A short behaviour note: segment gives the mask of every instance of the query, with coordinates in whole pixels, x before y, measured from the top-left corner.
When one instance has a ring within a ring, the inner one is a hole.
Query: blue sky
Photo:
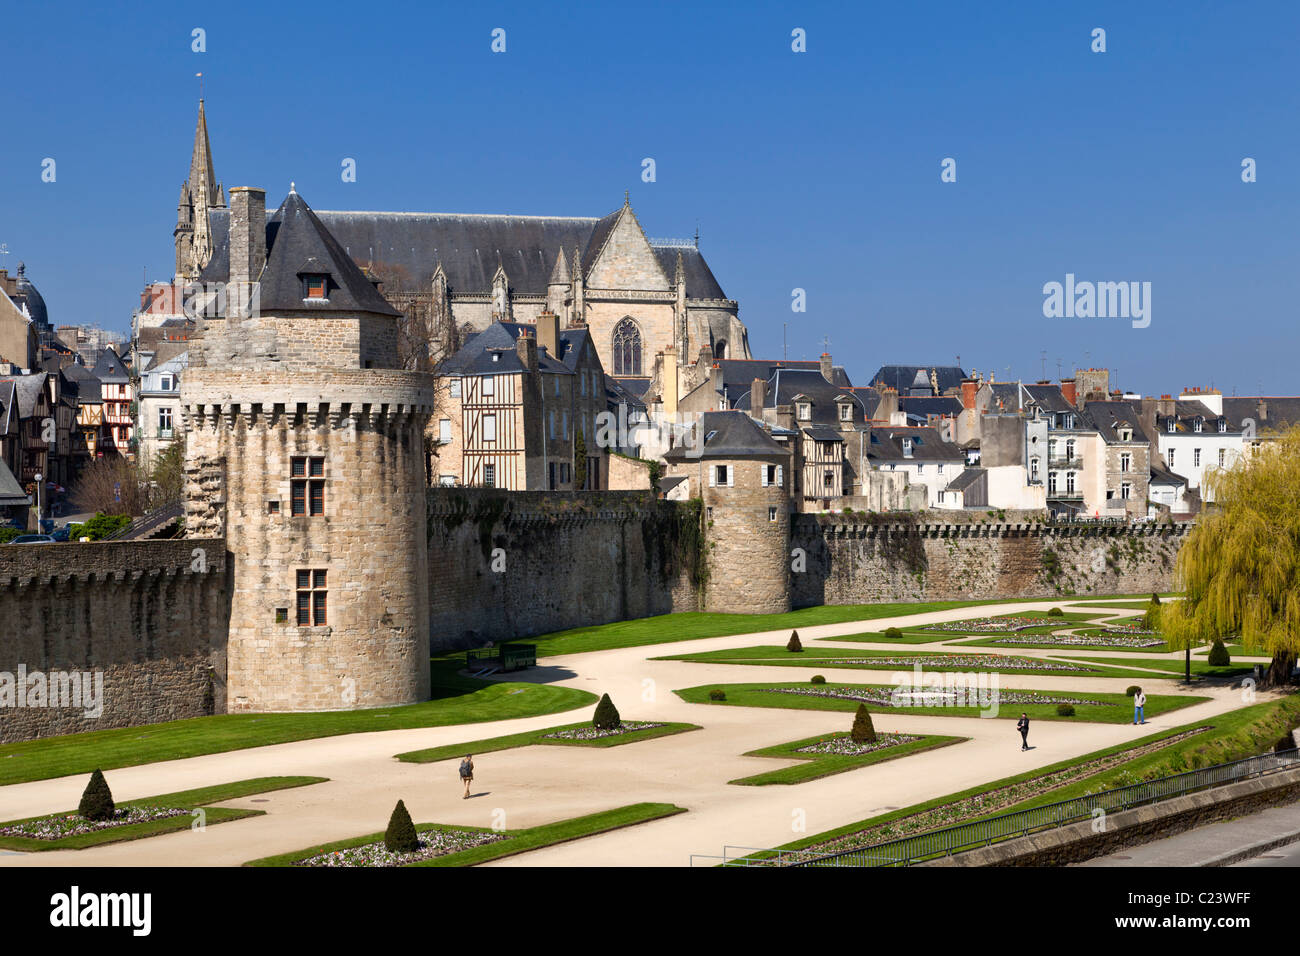
[[[1027,381],[1079,366],[1109,365],[1115,384],[1149,394],[1195,385],[1244,394],[1300,394],[1295,370],[1300,72],[1294,52],[1300,9],[1295,3],[1141,3],[709,4],[360,4],[323,1],[311,4],[11,4],[0,43],[7,110],[0,165],[0,267],[25,261],[57,324],[90,321],[125,330],[143,279],[171,278],[175,203],[187,171],[202,70],[217,174],[225,185],[262,185],[277,205],[291,180],[314,207],[600,216],[620,205],[625,188],[648,235],[683,238],[694,233],[726,293],[739,301],[756,356],[779,357],[785,332],[791,358],[816,357],[828,336],[832,355],[861,383],[882,363],[950,363]],[[1044,319],[1042,286],[1069,272],[1082,280],[1151,282],[1151,326],[1137,330],[1125,319]],[[1258,182],[1241,182],[1242,158],[1257,160]],[[941,160],[956,159],[957,182],[940,182]],[[342,158],[357,160],[357,182],[341,182]],[[791,312],[791,289],[806,289],[807,312]],[[491,30],[506,29],[506,53],[491,53]],[[57,160],[57,182],[41,182],[43,158]],[[806,30],[807,53],[791,52],[792,29]],[[1106,29],[1106,53],[1091,52],[1093,28]],[[192,29],[205,29],[207,52],[191,52]],[[656,182],[641,181],[643,158],[655,158]]]

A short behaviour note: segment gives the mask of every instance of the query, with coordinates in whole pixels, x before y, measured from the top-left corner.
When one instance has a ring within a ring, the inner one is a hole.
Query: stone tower
[[[226,297],[203,321],[180,398],[188,430],[186,460],[188,534],[225,533],[232,568],[230,622],[224,673],[227,711],[309,711],[376,707],[426,700],[429,692],[428,562],[422,435],[433,405],[433,381],[427,374],[399,369],[396,314],[298,194],[291,192],[268,223],[262,189],[232,188]]]
[[[705,412],[684,440],[665,455],[667,476],[687,478],[689,498],[702,498],[705,511],[708,571],[704,611],[755,614],[783,613],[790,610],[790,512],[791,452],[743,411]]]
[[[176,261],[176,280],[186,282],[195,281],[212,256],[214,245],[209,213],[212,209],[225,207],[226,203],[221,184],[217,182],[214,171],[203,100],[200,99],[193,151],[188,178],[181,188],[174,238]]]

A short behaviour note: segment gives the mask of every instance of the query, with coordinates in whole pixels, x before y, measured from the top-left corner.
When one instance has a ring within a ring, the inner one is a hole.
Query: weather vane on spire
[[[202,101],[204,97],[203,84],[202,78],[204,73],[199,72],[194,75],[199,79],[200,93],[200,100]]]

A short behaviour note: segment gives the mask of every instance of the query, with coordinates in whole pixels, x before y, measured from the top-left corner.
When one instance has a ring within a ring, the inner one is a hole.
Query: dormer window
[[[1227,432],[1227,423],[1225,419],[1221,418],[1217,422],[1217,428],[1218,432],[1223,433]]]
[[[305,274],[303,278],[303,299],[327,300],[327,293],[328,285],[327,276],[323,274]]]
[[[851,421],[852,408],[848,403],[844,403],[839,406],[840,410],[840,414],[839,417],[841,421]]]
[[[1176,428],[1176,424],[1175,419],[1171,417],[1167,421],[1166,425],[1168,433],[1174,433]]]
[[[1196,418],[1193,424],[1194,432],[1199,433],[1202,431],[1202,419]]]
[[[811,419],[811,403],[807,402],[801,402],[797,404],[797,413],[800,420],[806,421]]]
[[[910,458],[913,454],[913,442],[911,438],[903,438],[902,443],[902,449],[904,457]]]

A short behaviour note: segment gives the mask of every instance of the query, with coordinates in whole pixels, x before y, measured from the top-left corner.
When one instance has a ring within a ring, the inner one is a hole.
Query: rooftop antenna
[[[788,343],[787,339],[788,327],[788,322],[783,324],[783,361],[788,359]]]
[[[1062,361],[1059,356],[1056,361],[1057,368],[1058,372],[1058,380],[1062,379]]]
[[[1045,366],[1046,368],[1046,350],[1040,350],[1041,358],[1041,374],[1039,378],[1046,379]]]
[[[695,231],[694,242],[695,248],[698,252],[699,246],[699,224],[697,219],[697,223]]]

